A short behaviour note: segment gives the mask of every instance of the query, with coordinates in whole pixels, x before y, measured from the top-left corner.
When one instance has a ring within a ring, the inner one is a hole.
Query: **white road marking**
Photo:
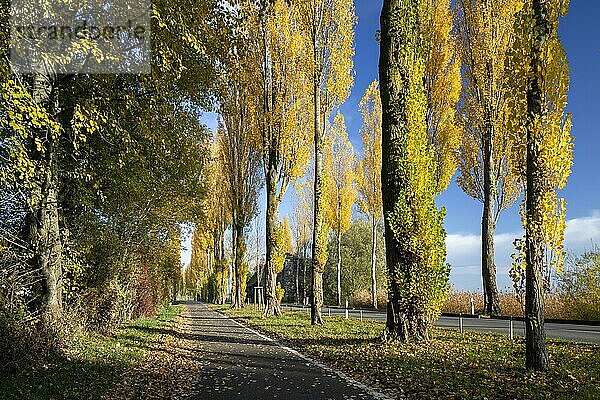
[[[281,344],[275,340],[251,328],[228,316],[216,310],[212,310],[207,306],[203,304],[208,310],[217,312],[230,320],[239,326],[260,337],[265,340],[273,343],[279,347],[304,360],[314,365],[319,367],[327,372],[332,373],[336,375],[348,383],[366,392],[375,399],[386,400],[394,400],[394,398],[389,397],[369,386],[359,382],[340,371],[331,368],[287,346]]]

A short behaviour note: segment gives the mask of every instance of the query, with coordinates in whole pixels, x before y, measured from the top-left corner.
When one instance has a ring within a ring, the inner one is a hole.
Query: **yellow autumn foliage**
[[[461,85],[460,58],[455,37],[451,33],[454,26],[454,16],[450,6],[450,0],[429,0],[430,13],[425,28],[425,34],[429,41],[429,49],[425,63],[425,87],[427,102],[426,120],[430,144],[434,147],[436,194],[443,192],[448,186],[458,166],[458,151],[462,138],[462,128],[456,114],[456,107],[460,95]]]
[[[331,129],[331,141],[325,153],[326,177],[327,197],[327,223],[337,234],[342,234],[349,229],[352,215],[352,207],[356,201],[357,197],[357,192],[355,184],[355,157],[353,148],[348,138],[344,117],[339,111],[334,119],[334,122]]]
[[[431,55],[430,24],[436,6],[448,6],[447,2],[419,1],[385,2],[382,17],[382,57],[381,74],[383,121],[382,137],[383,149],[382,172],[382,186],[386,230],[388,281],[390,306],[394,313],[393,321],[388,319],[386,335],[392,338],[427,340],[427,329],[438,316],[449,289],[449,267],[445,261],[445,232],[443,226],[445,211],[437,208],[435,198],[438,188],[436,146],[432,143],[427,119],[430,108],[426,83],[427,65]]]
[[[291,232],[288,216],[285,216],[283,222],[277,223],[275,231],[274,240],[275,244],[272,253],[274,269],[277,275],[283,270],[287,254],[291,254],[293,250]]]
[[[565,187],[573,165],[573,139],[571,135],[572,121],[571,115],[565,112],[569,87],[569,66],[565,51],[557,32],[559,18],[565,15],[568,9],[569,1],[551,0],[548,4],[550,27],[547,38],[542,47],[542,65],[539,71],[532,71],[528,61],[534,38],[534,17],[530,7],[524,7],[518,16],[517,25],[519,40],[514,43],[507,67],[510,72],[511,84],[515,89],[508,106],[511,110],[510,121],[513,142],[515,147],[513,163],[516,174],[525,175],[526,169],[527,132],[529,127],[538,155],[536,160],[538,169],[536,180],[541,187],[541,199],[539,208],[527,226],[524,203],[521,207],[521,217],[524,227],[537,236],[543,237],[545,249],[545,275],[548,281],[552,271],[560,272],[564,265],[565,258],[564,241],[566,206],[565,200],[558,195],[558,191]],[[529,114],[526,97],[529,82],[534,73],[538,74],[538,79],[541,83],[542,105],[541,116],[533,116]],[[516,286],[524,279],[525,263],[523,241],[517,241],[516,251],[510,273]]]
[[[512,165],[514,154],[518,153],[512,132],[510,97],[515,94],[516,89],[510,82],[510,77],[505,66],[508,61],[511,48],[516,36],[513,27],[516,20],[516,14],[522,7],[522,0],[466,0],[460,2],[458,32],[459,53],[464,66],[464,84],[461,103],[462,127],[462,135],[460,151],[460,175],[457,181],[465,193],[477,200],[484,202],[484,171],[486,144],[489,140],[491,153],[492,195],[496,204],[496,215],[514,203],[521,191],[521,177],[514,169]]]
[[[358,202],[359,207],[362,212],[376,219],[382,218],[383,214],[382,208],[381,187],[381,159],[382,161],[381,134],[382,119],[381,100],[378,81],[374,81],[366,90],[359,104],[360,111],[362,115],[363,123],[360,130],[364,154],[362,160],[357,164],[356,173],[356,183],[359,195]]]

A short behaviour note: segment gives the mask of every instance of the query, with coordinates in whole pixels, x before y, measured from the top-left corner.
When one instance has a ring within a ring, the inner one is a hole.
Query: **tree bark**
[[[244,303],[242,293],[242,280],[243,278],[241,274],[242,269],[243,257],[243,253],[242,249],[244,244],[243,227],[239,223],[236,228],[236,237],[235,278],[235,308],[244,308]]]
[[[276,296],[276,286],[277,272],[273,260],[277,245],[276,240],[276,231],[277,215],[278,211],[276,195],[276,174],[274,156],[273,151],[269,151],[268,160],[268,168],[266,176],[267,196],[266,221],[266,256],[267,270],[265,286],[266,302],[263,316],[269,316],[273,315],[278,316],[282,314]]]
[[[62,245],[60,237],[57,186],[57,182],[54,172],[48,171],[44,173],[42,187],[40,192],[41,196],[40,204],[28,215],[28,232],[33,252],[32,263],[34,268],[39,269],[43,274],[43,298],[44,320],[49,327],[54,326],[60,321],[63,309],[62,300]],[[49,168],[54,169],[53,155],[48,157]]]
[[[295,266],[296,266],[295,277],[295,291],[296,303],[299,303],[300,296],[299,285],[300,264],[299,259],[299,254],[297,251]]]
[[[62,299],[62,243],[60,235],[58,195],[59,185],[57,171],[55,141],[50,132],[44,131],[38,131],[31,137],[29,145],[32,158],[41,166],[40,200],[29,212],[27,218],[27,231],[29,242],[33,251],[31,262],[33,268],[43,272],[43,287],[42,306],[44,313],[44,321],[48,327],[52,327],[61,321],[63,308]],[[56,106],[53,102],[57,101],[53,92],[52,83],[47,75],[35,74],[33,80],[33,90],[32,97],[37,104],[50,110]],[[39,152],[35,142],[37,136],[46,147]]]
[[[496,282],[496,272],[494,248],[495,216],[495,201],[496,195],[494,174],[492,169],[493,157],[493,127],[487,127],[483,140],[484,154],[483,166],[484,174],[484,196],[482,222],[482,274],[484,301],[484,313],[491,315],[500,315],[499,297]]]
[[[231,308],[238,308],[239,306],[237,300],[236,286],[237,278],[237,231],[235,223],[236,218],[235,217],[235,212],[233,213],[232,238],[232,255],[233,257],[231,269],[232,274],[231,275],[232,291],[231,296],[232,297],[231,302]]]
[[[371,278],[372,300],[372,305],[376,310],[378,306],[377,301],[377,296],[376,273],[376,243],[377,239],[376,234],[376,218],[372,216],[372,238],[371,261]]]
[[[265,180],[267,196],[266,217],[266,273],[265,292],[266,302],[263,315],[267,317],[273,315],[280,316],[281,312],[276,295],[276,284],[277,274],[273,259],[277,244],[275,238],[278,209],[277,198],[277,151],[273,136],[273,128],[270,119],[273,108],[273,75],[272,60],[270,52],[269,40],[264,36],[263,41],[264,50],[263,67],[264,71],[263,90],[263,108],[264,118],[263,135],[265,166]],[[272,17],[274,1],[270,0],[263,3],[264,10],[261,18],[265,35],[269,29],[269,22]]]
[[[412,0],[384,0],[381,16],[381,31],[379,68],[382,105],[382,195],[385,227],[386,261],[389,279],[386,329],[382,335],[385,341],[397,339],[407,341],[412,339],[419,341],[428,340],[426,313],[413,302],[402,301],[401,292],[406,292],[415,268],[414,256],[407,242],[411,238],[400,238],[392,228],[397,200],[404,197],[409,178],[406,171],[400,170],[398,166],[406,157],[405,151],[407,138],[409,117],[407,106],[410,89],[410,74],[402,50],[406,41],[417,39],[408,37],[408,28],[397,26],[406,16],[402,14],[404,9],[419,6],[411,4]],[[411,9],[412,13],[417,14],[416,9]],[[411,15],[413,21],[418,17]]]
[[[303,248],[303,254],[302,267],[303,279],[302,292],[302,296],[301,303],[304,304],[307,297],[307,284],[306,273],[307,267],[306,269],[307,249],[308,245],[306,243]]]
[[[220,294],[219,292],[220,297],[219,304],[225,304],[226,300],[226,283],[227,281],[225,272],[228,270],[224,264],[225,255],[224,230],[226,229],[222,229],[219,235],[219,253],[220,267],[222,270],[222,279],[220,290]]]
[[[313,101],[314,133],[315,161],[314,194],[314,207],[312,255],[312,262],[313,266],[312,273],[311,312],[311,325],[323,324],[321,310],[323,303],[323,293],[322,278],[324,267],[321,261],[321,257],[326,251],[327,241],[321,237],[324,226],[323,191],[323,137],[320,124],[321,103],[319,77],[317,71],[314,71],[313,78]],[[317,60],[316,47],[316,43],[313,43],[313,48],[315,52],[313,56],[315,61]]]
[[[548,358],[545,339],[543,281],[542,273],[544,262],[544,248],[543,235],[539,225],[542,221],[544,180],[543,173],[539,166],[539,156],[537,135],[544,133],[536,132],[535,121],[543,117],[543,98],[541,86],[542,48],[549,32],[548,5],[545,0],[533,0],[533,9],[535,21],[535,35],[531,58],[531,66],[532,74],[528,85],[527,100],[529,119],[527,130],[526,179],[526,299],[525,310],[526,340],[526,368],[541,371],[548,369]]]
[[[341,230],[338,230],[337,235],[337,303],[340,307],[342,303],[341,284],[341,234]]]
[[[243,255],[242,251],[243,241],[243,226],[238,219],[237,213],[234,207],[232,214],[232,238],[233,252],[232,281],[233,285],[232,302],[232,308],[242,308],[243,304],[241,292],[241,278],[240,274],[242,265],[242,259]]]

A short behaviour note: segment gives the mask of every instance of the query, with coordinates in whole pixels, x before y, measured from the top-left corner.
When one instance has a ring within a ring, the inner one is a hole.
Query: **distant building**
[[[283,270],[277,275],[277,281],[284,290],[283,302],[290,303],[302,303],[304,298],[308,298],[311,279],[310,270],[310,259],[300,257],[290,254],[286,254],[286,258]],[[255,302],[254,295],[255,291],[254,289],[258,284],[257,275],[255,272],[247,283],[247,295],[251,302]],[[266,280],[266,269],[263,262],[259,268],[261,277],[260,282],[260,286],[264,288]]]

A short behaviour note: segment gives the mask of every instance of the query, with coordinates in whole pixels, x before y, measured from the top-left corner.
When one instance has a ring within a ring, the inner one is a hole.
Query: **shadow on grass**
[[[9,399],[98,399],[110,392],[111,388],[122,379],[123,374],[144,356],[144,349],[151,348],[158,343],[156,339],[160,330],[153,331],[150,325],[168,326],[168,322],[162,317],[152,319],[140,320],[118,330],[114,335],[106,336],[95,334],[90,334],[73,343],[71,348],[65,353],[71,356],[64,355],[55,357],[51,363],[29,371],[21,371],[13,377],[0,377],[0,400]]]
[[[86,361],[65,359],[57,361],[57,365],[53,365],[35,372],[17,376],[0,383],[0,399],[99,399],[111,385],[117,382],[121,374],[125,372],[128,367],[127,363],[106,361]]]

